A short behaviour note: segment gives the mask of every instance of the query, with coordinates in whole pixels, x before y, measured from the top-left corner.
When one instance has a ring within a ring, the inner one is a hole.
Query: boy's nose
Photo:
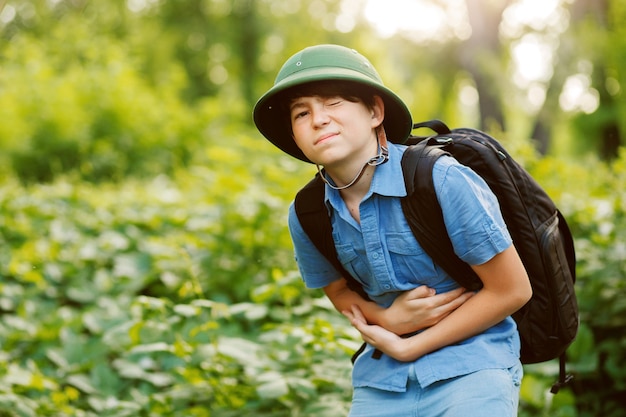
[[[322,126],[326,124],[330,121],[330,118],[328,113],[324,106],[315,106],[315,107],[312,111],[312,119],[315,126]]]

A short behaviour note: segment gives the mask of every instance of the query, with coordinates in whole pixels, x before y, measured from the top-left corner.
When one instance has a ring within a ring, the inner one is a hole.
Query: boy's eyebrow
[[[302,107],[306,105],[301,101],[302,100],[297,99],[295,99],[290,103],[289,108],[291,110],[295,109],[293,108]]]

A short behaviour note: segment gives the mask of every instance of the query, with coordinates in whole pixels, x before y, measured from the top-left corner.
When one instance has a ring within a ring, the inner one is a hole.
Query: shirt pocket
[[[433,286],[443,279],[438,269],[432,260],[421,247],[416,240],[412,232],[403,232],[399,233],[387,233],[386,240],[393,268],[396,276],[399,280],[416,284]]]
[[[353,245],[349,244],[336,244],[337,255],[340,262],[346,270],[348,272],[360,283],[366,291],[370,288],[367,281],[367,277],[370,275],[367,263],[363,261],[363,257],[358,254]]]

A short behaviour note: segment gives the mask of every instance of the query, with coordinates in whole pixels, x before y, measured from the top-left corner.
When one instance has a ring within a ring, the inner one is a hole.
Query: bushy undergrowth
[[[0,194],[0,416],[345,416],[351,394],[349,354],[359,345],[357,335],[319,292],[305,290],[296,271],[286,227],[286,205],[313,171],[267,150],[267,144],[238,133],[221,132],[230,141],[218,141],[196,156],[204,165],[147,180],[129,179],[122,182],[93,184],[64,177],[47,184],[24,185],[15,180],[3,181]],[[584,165],[549,159],[527,161],[528,166],[562,208],[574,231],[579,258],[577,287],[582,319],[580,335],[569,351],[569,369],[577,375],[573,385],[556,396],[546,394],[557,373],[557,363],[546,363],[527,367],[522,392],[520,416],[617,417],[623,412],[623,395],[626,390],[625,286],[626,238],[626,155],[609,167],[592,159]]]
[[[198,168],[171,178],[162,175],[152,180],[96,185],[60,180],[51,184],[24,186],[10,180],[2,186],[0,228],[0,341],[0,416],[124,416],[303,415],[340,413],[349,392],[349,363],[344,359],[355,346],[354,336],[333,312],[329,303],[303,291],[299,277],[293,271],[293,261],[285,226],[285,190],[291,179],[269,186],[247,169],[246,161],[235,162],[224,155],[238,148],[234,145],[207,149],[205,162],[223,165],[224,171]],[[273,175],[270,168],[265,180]]]
[[[125,43],[90,31],[89,26],[79,20],[54,27],[49,43],[42,43],[35,37],[25,33],[16,36],[0,50],[1,70],[0,75],[0,145],[2,149],[0,174],[15,174],[23,182],[51,181],[68,173],[90,181],[120,180],[130,176],[154,176],[160,173],[172,174],[176,169],[187,166],[193,158],[193,152],[206,141],[207,126],[217,124],[215,113],[210,110],[216,106],[209,101],[191,105],[180,98],[180,92],[188,83],[182,69],[173,62],[161,69],[159,80],[151,82],[141,71],[142,63],[140,57],[130,54]],[[76,42],[77,38],[90,41]],[[233,105],[223,102],[218,105]]]

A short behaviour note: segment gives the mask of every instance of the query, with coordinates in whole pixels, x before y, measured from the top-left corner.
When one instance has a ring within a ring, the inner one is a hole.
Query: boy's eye
[[[299,112],[295,112],[293,116],[294,119],[298,119],[303,117],[307,115],[308,113],[308,111],[301,111]]]
[[[329,106],[335,106],[340,104],[344,101],[340,99],[333,99],[328,101],[327,101],[326,105]]]

